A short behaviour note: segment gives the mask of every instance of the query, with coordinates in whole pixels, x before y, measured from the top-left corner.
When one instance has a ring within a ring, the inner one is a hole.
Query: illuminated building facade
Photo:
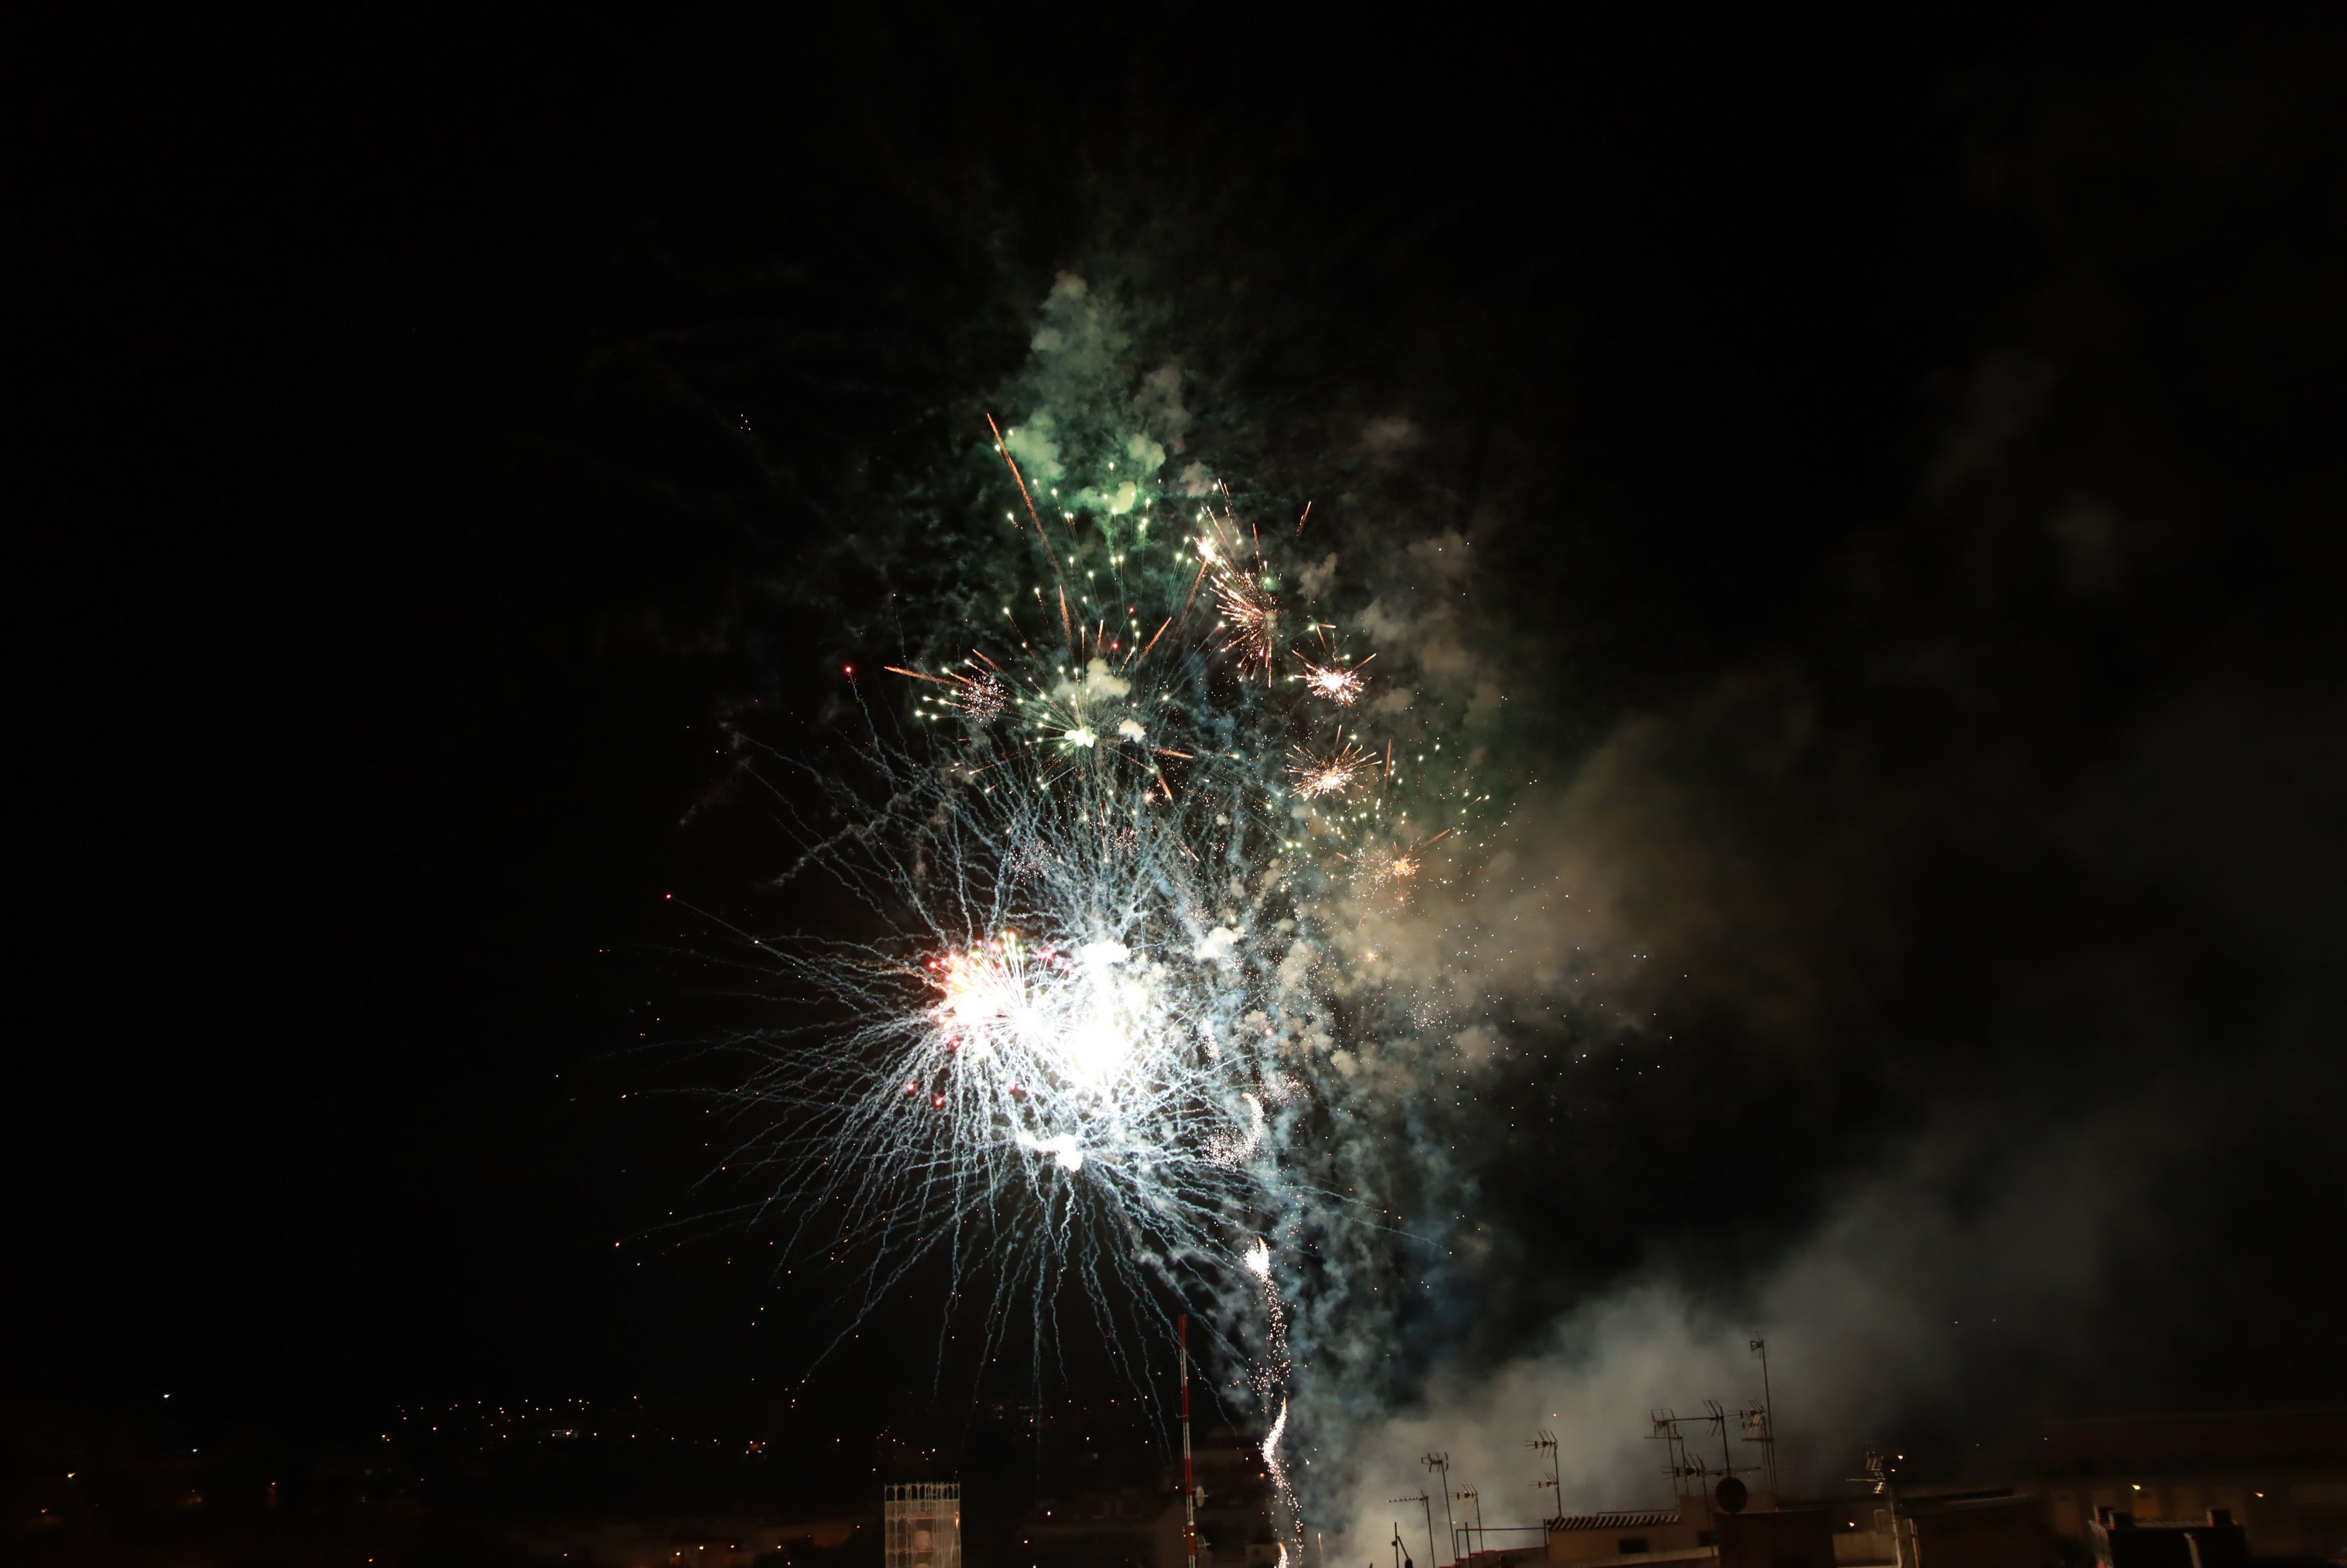
[[[961,1568],[961,1526],[958,1483],[924,1483],[889,1485],[884,1489],[884,1568]]]

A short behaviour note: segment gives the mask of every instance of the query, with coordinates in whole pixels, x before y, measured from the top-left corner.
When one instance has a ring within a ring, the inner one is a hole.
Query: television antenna
[[[1754,1337],[1749,1342],[1749,1350],[1759,1359],[1763,1375],[1763,1398],[1757,1409],[1741,1409],[1737,1412],[1744,1440],[1763,1446],[1763,1464],[1770,1493],[1777,1494],[1779,1491],[1772,1393],[1768,1359],[1768,1346],[1765,1338]]]
[[[1535,1451],[1546,1450],[1553,1474],[1549,1480],[1536,1481],[1536,1487],[1553,1491],[1554,1506],[1550,1517],[1562,1516],[1561,1477],[1558,1468],[1559,1441],[1553,1432],[1544,1429],[1539,1431],[1535,1439],[1528,1440],[1525,1446]]]
[[[1450,1457],[1446,1450],[1423,1455],[1420,1462],[1440,1476],[1446,1508],[1446,1524],[1451,1535],[1452,1552],[1452,1562],[1456,1562],[1456,1525],[1451,1512],[1448,1476]]]
[[[1479,1490],[1470,1487],[1451,1494],[1460,1501],[1472,1502],[1474,1506],[1475,1522],[1471,1527],[1460,1526],[1461,1531],[1471,1531],[1468,1537],[1471,1542],[1469,1552],[1471,1555],[1481,1547],[1483,1529]]]
[[[1434,1541],[1431,1531],[1430,1510],[1430,1497],[1422,1490],[1419,1494],[1399,1497],[1389,1500],[1392,1503],[1406,1503],[1413,1501],[1419,1503],[1425,1511],[1425,1514],[1430,1553],[1430,1562],[1431,1565],[1434,1549]],[[1399,1546],[1398,1523],[1396,1529],[1396,1542]]]

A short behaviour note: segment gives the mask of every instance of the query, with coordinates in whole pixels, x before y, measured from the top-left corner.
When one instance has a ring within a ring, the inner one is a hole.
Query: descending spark
[[[1288,1411],[1286,1399],[1283,1399],[1277,1415],[1271,1424],[1262,1446],[1262,1452],[1266,1471],[1274,1480],[1276,1488],[1283,1492],[1292,1492],[1279,1453],[1279,1447],[1286,1430]],[[1282,1561],[1286,1556],[1283,1545]]]
[[[1273,1275],[1269,1245],[1259,1238],[1245,1258],[1248,1269],[1260,1281],[1263,1309],[1269,1331],[1265,1359],[1255,1369],[1254,1380],[1257,1395],[1266,1406],[1276,1397],[1279,1410],[1270,1424],[1261,1449],[1266,1472],[1289,1521],[1300,1529],[1301,1512],[1279,1450],[1287,1422],[1288,1405],[1286,1392],[1292,1374],[1287,1353],[1286,1307]]]
[[[989,414],[987,417],[989,429],[993,435],[997,450],[1009,468],[1038,536],[1049,556],[1051,548],[1050,538],[1044,528],[1023,475],[1011,453],[992,415]]]

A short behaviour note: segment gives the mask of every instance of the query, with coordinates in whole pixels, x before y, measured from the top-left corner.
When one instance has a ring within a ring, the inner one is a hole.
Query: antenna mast
[[[1187,1348],[1187,1313],[1178,1318],[1180,1354],[1180,1394],[1184,1520],[1184,1539],[1187,1568],[1197,1568],[1198,1556],[1195,1521],[1196,1489],[1194,1480],[1191,1425],[1189,1361]]]
[[[1483,1529],[1479,1490],[1470,1487],[1460,1491],[1454,1494],[1460,1501],[1471,1501],[1475,1506],[1475,1524],[1471,1527],[1460,1527],[1471,1531],[1468,1535],[1470,1559],[1481,1549],[1487,1539]]]
[[[1456,1563],[1456,1527],[1451,1510],[1448,1477],[1449,1455],[1446,1451],[1430,1453],[1422,1457],[1421,1462],[1440,1476],[1446,1508],[1446,1525],[1451,1535],[1451,1554],[1449,1561]]]
[[[1430,1511],[1430,1496],[1423,1491],[1418,1494],[1389,1500],[1396,1504],[1418,1501],[1425,1511],[1426,1525],[1430,1552],[1430,1568],[1432,1568],[1432,1559],[1434,1549],[1434,1539],[1431,1532]],[[1399,1544],[1398,1525],[1397,1527],[1397,1544]],[[1406,1561],[1404,1568],[1409,1568]]]
[[[1763,1444],[1765,1468],[1771,1495],[1780,1495],[1777,1460],[1776,1433],[1773,1413],[1773,1395],[1769,1378],[1767,1341],[1759,1337],[1749,1340],[1749,1350],[1759,1358],[1763,1374],[1763,1399],[1758,1411],[1739,1411],[1747,1440]]]
[[[1699,1455],[1688,1451],[1681,1422],[1695,1418],[1680,1418],[1670,1409],[1658,1409],[1651,1411],[1652,1430],[1649,1439],[1665,1442],[1666,1460],[1664,1472],[1672,1479],[1675,1496],[1701,1495],[1708,1491],[1708,1468]]]

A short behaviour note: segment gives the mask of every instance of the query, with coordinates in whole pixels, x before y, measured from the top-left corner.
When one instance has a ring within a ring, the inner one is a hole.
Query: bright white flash
[[[1092,940],[1071,956],[1050,947],[1025,945],[1012,933],[997,940],[948,954],[938,965],[944,996],[931,1012],[969,1064],[993,1061],[1014,1071],[1024,1062],[1030,1089],[1051,1083],[1097,1095],[1111,1092],[1133,1068],[1141,1041],[1162,1028],[1165,1007],[1147,964],[1126,968],[1132,950],[1113,939]]]
[[[1021,1130],[1015,1138],[1020,1146],[1032,1152],[1052,1155],[1060,1168],[1071,1173],[1081,1171],[1084,1158],[1080,1138],[1071,1133],[1040,1139]]]

